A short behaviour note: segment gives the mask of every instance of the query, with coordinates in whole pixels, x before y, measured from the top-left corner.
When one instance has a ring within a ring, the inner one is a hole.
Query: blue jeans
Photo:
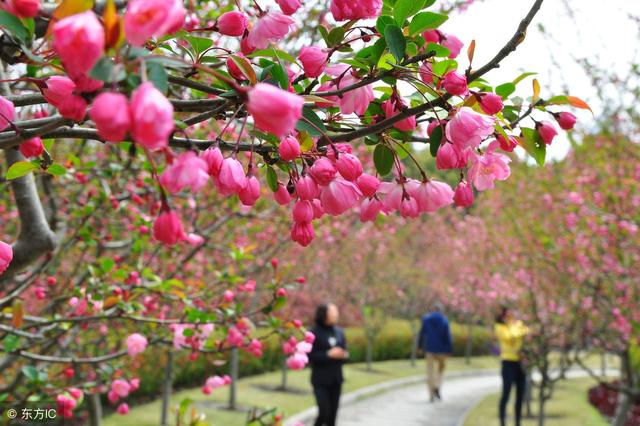
[[[503,360],[502,363],[501,372],[503,383],[502,394],[499,405],[500,422],[501,426],[505,426],[506,408],[509,398],[511,388],[514,384],[516,387],[516,391],[515,410],[516,426],[520,426],[522,409],[526,383],[526,375],[520,361],[509,361]]]

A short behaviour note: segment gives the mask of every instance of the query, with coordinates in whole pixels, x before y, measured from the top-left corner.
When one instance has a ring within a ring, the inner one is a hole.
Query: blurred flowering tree
[[[83,403],[83,393],[104,394],[126,415],[126,398],[140,383],[117,367],[124,356],[135,357],[150,345],[171,344],[177,350],[222,354],[238,346],[260,357],[264,336],[300,334],[285,348],[290,368],[303,368],[311,337],[301,340],[300,324],[274,314],[284,304],[287,291],[277,271],[257,284],[250,279],[281,244],[282,219],[266,196],[269,191],[278,205],[292,206],[290,238],[305,247],[315,238],[314,222],[324,215],[334,219],[358,207],[362,221],[373,221],[381,213],[411,218],[452,205],[471,206],[474,187],[481,192],[510,177],[509,157],[502,153],[520,145],[540,163],[557,131],[551,121],[531,118],[531,112],[551,114],[565,130],[574,126],[572,113],[546,110],[555,105],[589,106],[573,96],[542,97],[535,79],[531,99],[509,98],[526,73],[507,83],[491,85],[483,78],[519,45],[543,1],[536,0],[514,34],[487,64],[473,65],[475,42],[468,43],[466,70],[461,60],[462,41],[438,29],[449,17],[431,10],[434,0],[332,0],[327,11],[323,3],[277,0],[277,6],[245,1],[183,4],[180,0],[132,0],[128,2],[64,0],[59,5],[30,0],[10,0],[0,10],[2,77],[0,104],[0,146],[7,160],[2,179],[0,265],[3,346],[1,398],[17,403],[27,398],[55,396],[66,418]],[[439,170],[448,170],[458,187],[433,179],[410,151],[409,142],[428,143]],[[206,394],[229,380],[213,376],[202,387]]]

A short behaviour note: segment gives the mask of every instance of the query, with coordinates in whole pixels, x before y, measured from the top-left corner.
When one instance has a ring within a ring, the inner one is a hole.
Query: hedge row
[[[219,365],[212,355],[201,355],[195,360],[190,360],[188,354],[183,351],[174,357],[174,388],[200,387],[207,377],[214,374],[227,374],[229,370],[228,364]],[[378,361],[410,358],[412,342],[411,328],[407,321],[394,320],[387,323],[374,341],[373,360]],[[135,373],[141,380],[141,385],[134,397],[142,399],[152,398],[159,395],[164,378],[167,353],[161,349],[145,352]],[[239,372],[241,377],[272,371],[281,368],[283,360],[279,339],[271,338],[265,344],[263,357],[257,358],[244,352],[240,353]],[[366,341],[364,330],[359,327],[350,327],[345,330],[351,362],[363,362],[366,357]],[[474,326],[472,330],[472,355],[486,355],[491,353],[493,342],[492,333],[484,327]],[[467,326],[452,324],[453,344],[453,356],[464,356],[467,340]]]

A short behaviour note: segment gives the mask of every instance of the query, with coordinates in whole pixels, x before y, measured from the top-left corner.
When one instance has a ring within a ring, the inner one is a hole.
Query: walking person
[[[324,304],[317,307],[315,318],[315,327],[311,330],[315,337],[309,357],[312,371],[311,380],[318,408],[318,416],[313,426],[335,426],[343,379],[342,366],[348,356],[346,341],[343,330],[336,325],[339,317],[339,312],[335,304]]]
[[[446,360],[452,352],[452,341],[450,328],[448,320],[443,312],[443,307],[440,302],[436,302],[433,306],[432,312],[427,314],[422,317],[421,329],[419,335],[419,345],[425,354],[427,366],[427,380],[430,402],[442,399],[441,395],[442,379],[446,365]]]
[[[510,395],[511,389],[515,384],[516,389],[515,408],[515,422],[516,426],[521,426],[522,409],[526,385],[526,374],[522,363],[520,351],[521,351],[524,336],[528,333],[528,328],[524,325],[522,321],[516,320],[508,307],[501,307],[496,317],[495,332],[499,342],[501,361],[501,372],[503,384],[501,398],[499,404],[499,413],[501,426],[506,426],[506,409]]]

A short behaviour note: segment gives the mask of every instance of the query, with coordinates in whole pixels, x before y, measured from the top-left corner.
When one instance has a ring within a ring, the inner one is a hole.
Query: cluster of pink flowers
[[[202,348],[206,340],[214,330],[214,324],[207,324],[195,326],[192,324],[172,324],[168,327],[173,333],[173,344],[176,349],[190,348],[194,350],[198,350]],[[186,337],[185,330],[194,330]]]
[[[142,335],[138,333],[134,333],[130,335],[126,338],[127,351],[129,356],[134,357],[138,354],[144,352],[148,344],[147,339]]]
[[[304,339],[305,340],[299,341],[293,336],[283,343],[282,348],[285,355],[289,355],[286,361],[287,368],[294,370],[302,370],[308,363],[308,354],[312,349],[312,345],[316,335],[310,332],[305,332]]]
[[[8,268],[10,264],[13,259],[13,251],[12,246],[0,240],[0,276]]]
[[[212,391],[223,386],[228,385],[232,382],[231,377],[227,375],[221,376],[215,375],[208,378],[207,379],[201,390],[206,395],[211,395]]]
[[[117,379],[113,381],[107,395],[108,400],[113,404],[115,404],[122,399],[126,398],[130,393],[136,391],[140,385],[140,381],[138,378],[134,378],[128,381],[123,379]],[[121,402],[118,406],[116,410],[118,414],[124,415],[128,414],[129,410],[128,404],[125,402]]]
[[[61,414],[63,418],[73,418],[73,410],[81,403],[84,395],[81,389],[75,388],[70,388],[65,392],[58,395],[56,399],[57,405],[57,412]]]

